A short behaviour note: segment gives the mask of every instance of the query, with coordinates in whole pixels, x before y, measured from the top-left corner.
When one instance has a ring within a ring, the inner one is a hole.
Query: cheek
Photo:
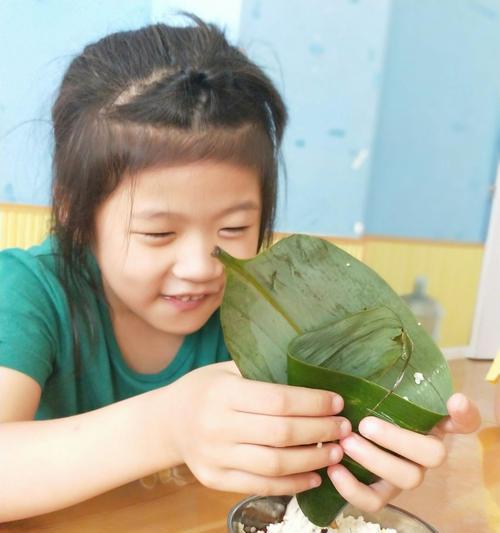
[[[225,252],[238,259],[250,259],[256,255],[255,251],[255,247],[251,247],[246,245],[242,243],[234,242],[226,242],[228,241],[219,243],[220,248],[222,248]]]
[[[111,249],[106,252],[106,256],[101,257],[101,261],[104,260],[101,269],[103,274],[106,278],[107,282],[117,294],[128,295],[133,296],[140,300],[149,298],[151,294],[156,294],[158,291],[166,271],[165,265],[163,260],[155,254],[136,246],[130,241],[128,248],[115,249],[113,254]]]
[[[123,268],[123,275],[132,283],[139,285],[153,285],[160,281],[164,276],[168,268],[168,262],[161,252],[160,248],[156,249],[152,249],[139,246],[135,246],[131,244],[128,253],[124,259]]]
[[[239,259],[251,259],[257,255],[258,240],[259,234],[258,229],[251,232],[242,239],[238,239],[226,241],[219,243],[219,246],[231,255]]]

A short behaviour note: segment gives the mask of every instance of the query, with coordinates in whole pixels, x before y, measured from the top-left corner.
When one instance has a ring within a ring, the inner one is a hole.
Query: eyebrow
[[[165,210],[151,209],[146,209],[133,214],[131,218],[136,219],[148,220],[162,218],[182,218],[183,214]],[[226,216],[235,212],[242,211],[259,211],[259,206],[253,201],[245,201],[222,210],[217,214],[220,216]]]

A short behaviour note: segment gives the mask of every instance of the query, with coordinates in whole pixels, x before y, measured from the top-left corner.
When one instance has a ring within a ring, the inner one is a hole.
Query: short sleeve
[[[0,366],[12,368],[28,375],[37,381],[42,388],[53,369],[57,347],[57,314],[50,285],[42,263],[27,251],[15,249],[10,249],[0,252]]]

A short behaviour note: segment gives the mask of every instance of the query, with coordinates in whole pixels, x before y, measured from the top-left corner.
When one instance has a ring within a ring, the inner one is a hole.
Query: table
[[[440,468],[428,471],[425,481],[418,489],[401,494],[392,503],[417,515],[430,523],[442,533],[493,533],[500,532],[500,428],[494,424],[494,386],[483,381],[491,362],[460,359],[449,361],[452,373],[455,390],[464,392],[479,405],[483,419],[482,426],[477,433],[469,435],[455,435],[447,437],[448,459]]]
[[[456,390],[462,390],[479,404],[483,417],[482,427],[476,434],[451,436],[447,437],[449,452],[447,460],[440,468],[428,472],[424,484],[417,489],[401,494],[393,503],[415,514],[432,524],[442,533],[475,533],[500,532],[500,429],[493,423],[493,387],[483,380],[490,363],[463,359],[449,361]],[[215,491],[202,486],[183,465],[119,488],[82,503],[63,510],[32,518],[0,525],[0,533],[11,533],[33,531],[75,533],[85,532],[112,533],[116,532],[201,533],[222,533],[226,531],[226,517],[230,507],[245,496],[239,494]]]

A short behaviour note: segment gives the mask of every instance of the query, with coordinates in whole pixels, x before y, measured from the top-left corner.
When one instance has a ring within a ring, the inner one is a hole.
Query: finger
[[[432,433],[442,439],[446,433],[458,433],[467,434],[475,431],[480,427],[481,421],[481,415],[477,406],[464,395],[461,393],[456,393],[450,397],[447,403],[448,411],[450,415],[444,419],[433,429]]]
[[[234,394],[230,395],[232,408],[239,411],[272,415],[291,416],[326,416],[340,413],[344,405],[342,397],[333,392],[316,389],[242,379],[235,386]]]
[[[341,496],[347,501],[364,512],[377,512],[392,498],[399,492],[396,488],[386,481],[378,481],[371,485],[366,485],[357,480],[343,465],[338,464],[330,467],[326,470],[333,484]]]
[[[272,495],[276,495],[293,494],[318,487],[321,483],[321,477],[316,472],[311,472],[287,476],[269,477],[238,470],[224,470],[208,477],[198,478],[202,483],[210,488],[216,489],[221,491],[236,492],[265,496]]]
[[[243,413],[236,413],[232,427],[233,434],[232,441],[244,444],[258,444],[282,448],[286,447],[313,444],[320,442],[329,442],[338,440],[350,434],[351,430],[351,423],[343,417],[282,417]]]
[[[432,435],[422,435],[406,429],[401,428],[395,425],[374,417],[367,417],[360,422],[359,427],[360,434],[380,446],[416,463],[425,467],[432,468],[436,467],[443,463],[446,458],[446,449],[440,439]]]
[[[423,468],[419,465],[395,455],[380,448],[369,441],[354,433],[341,441],[341,445],[346,454],[368,470],[397,487],[403,489],[414,489],[422,483],[424,475]]]
[[[369,485],[369,486],[374,492],[378,494],[380,501],[384,502],[384,505],[401,493],[401,489],[398,488],[384,479],[381,479],[377,481]]]
[[[318,447],[317,445],[293,447],[280,449],[265,446],[245,445],[236,445],[230,453],[230,460],[234,465],[238,465],[241,470],[264,476],[275,477],[314,471],[337,463],[342,459],[343,453],[342,448],[337,444],[329,443]]]

